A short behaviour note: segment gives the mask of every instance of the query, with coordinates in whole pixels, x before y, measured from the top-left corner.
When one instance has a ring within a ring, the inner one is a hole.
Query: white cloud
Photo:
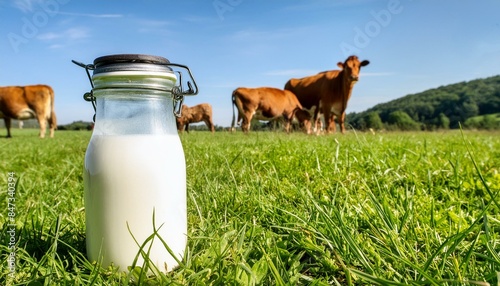
[[[64,15],[81,17],[100,18],[120,18],[124,16],[121,14],[98,14],[82,13],[64,12],[58,12],[59,14]]]
[[[57,33],[55,32],[44,33],[37,36],[37,39],[44,41],[52,41],[62,39],[69,39],[71,40],[87,38],[90,36],[87,28],[79,27],[73,27],[75,28],[70,28],[63,31]]]
[[[163,20],[149,19],[134,19],[128,22],[133,25],[135,29],[136,28],[138,32],[142,33],[146,33],[165,36],[169,35],[171,33],[171,29],[168,27],[172,26],[172,22],[167,21]]]
[[[49,41],[57,39],[62,37],[62,34],[52,33],[54,32],[48,32],[50,33],[45,33],[38,35],[37,39],[44,41]]]
[[[81,27],[73,27],[75,28],[70,28],[63,31],[57,32],[50,32],[41,34],[37,36],[37,39],[47,43],[50,49],[57,49],[64,48],[72,44],[76,41],[90,37],[90,34],[87,28]]]
[[[55,44],[50,46],[49,45],[49,49],[58,49],[63,48],[66,46],[59,44]]]
[[[87,38],[90,36],[87,28],[79,27],[74,27],[76,28],[71,28],[64,31],[64,35],[68,38],[73,39],[78,39]]]
[[[163,27],[171,24],[170,23],[170,22],[162,20],[158,20],[142,19],[143,20],[138,20],[138,23],[141,25],[149,27]]]

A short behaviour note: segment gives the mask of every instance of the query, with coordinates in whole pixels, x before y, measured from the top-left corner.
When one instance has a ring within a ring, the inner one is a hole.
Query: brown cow
[[[30,86],[18,86],[0,87],[0,118],[4,118],[5,125],[7,130],[7,137],[11,137],[10,129],[11,123],[11,119],[23,120],[27,119],[36,118],[40,126],[40,139],[45,137],[46,126],[47,122],[49,123],[50,133],[50,137],[54,137],[54,131],[56,128],[56,118],[54,108],[54,93],[52,87],[45,85],[32,85]]]
[[[182,105],[181,117],[176,118],[177,129],[182,133],[184,129],[189,133],[189,124],[204,121],[210,131],[213,133],[215,129],[212,119],[212,107],[209,103],[205,103],[190,107]]]
[[[288,134],[290,125],[296,112],[302,109],[302,107],[300,103],[292,92],[270,87],[252,88],[243,88],[241,87],[234,90],[232,94],[233,110],[233,117],[231,130],[234,130],[235,122],[235,117],[234,106],[238,107],[238,124],[241,124],[242,129],[246,134],[250,129],[250,123],[253,116],[256,115],[263,118],[270,119],[283,115],[285,119],[285,129]]]
[[[350,56],[344,63],[340,62],[337,65],[343,70],[335,70],[323,72],[315,75],[299,79],[290,79],[285,86],[285,90],[290,90],[295,94],[304,108],[310,109],[315,106],[316,108],[313,118],[316,128],[319,124],[319,112],[324,115],[327,132],[335,132],[335,116],[338,117],[342,133],[346,133],[344,125],[346,108],[351,95],[354,84],[358,81],[359,77],[360,68],[369,64],[367,60],[360,62],[357,56]]]

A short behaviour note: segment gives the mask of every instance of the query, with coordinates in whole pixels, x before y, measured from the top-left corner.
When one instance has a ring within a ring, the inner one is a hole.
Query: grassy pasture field
[[[85,257],[85,218],[82,171],[84,155],[91,133],[86,131],[58,131],[54,138],[38,139],[36,130],[13,130],[13,138],[0,140],[0,285],[498,285],[500,270],[500,132],[453,131],[426,133],[361,133],[352,131],[345,135],[312,136],[296,133],[288,135],[281,132],[253,132],[248,135],[224,133],[193,132],[181,135],[187,162],[188,221],[188,246],[180,267],[171,273],[146,276],[139,266],[127,274],[109,268],[103,269]],[[16,182],[15,192],[8,188],[9,179]],[[10,257],[15,257],[15,269],[8,264]]]

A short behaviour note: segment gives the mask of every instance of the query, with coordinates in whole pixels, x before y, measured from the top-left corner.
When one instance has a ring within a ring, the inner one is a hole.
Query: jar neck
[[[96,98],[96,116],[94,130],[94,135],[122,135],[155,134],[159,135],[164,134],[177,134],[175,119],[173,112],[173,102],[171,94],[169,92],[146,89],[123,89],[107,88],[105,89],[94,89],[94,95]]]

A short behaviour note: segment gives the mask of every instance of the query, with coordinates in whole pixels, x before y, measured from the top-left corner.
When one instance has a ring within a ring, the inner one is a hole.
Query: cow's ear
[[[367,60],[365,60],[361,62],[360,66],[367,66],[370,62]]]
[[[343,69],[344,68],[344,64],[342,62],[338,62],[337,65],[339,68]]]

